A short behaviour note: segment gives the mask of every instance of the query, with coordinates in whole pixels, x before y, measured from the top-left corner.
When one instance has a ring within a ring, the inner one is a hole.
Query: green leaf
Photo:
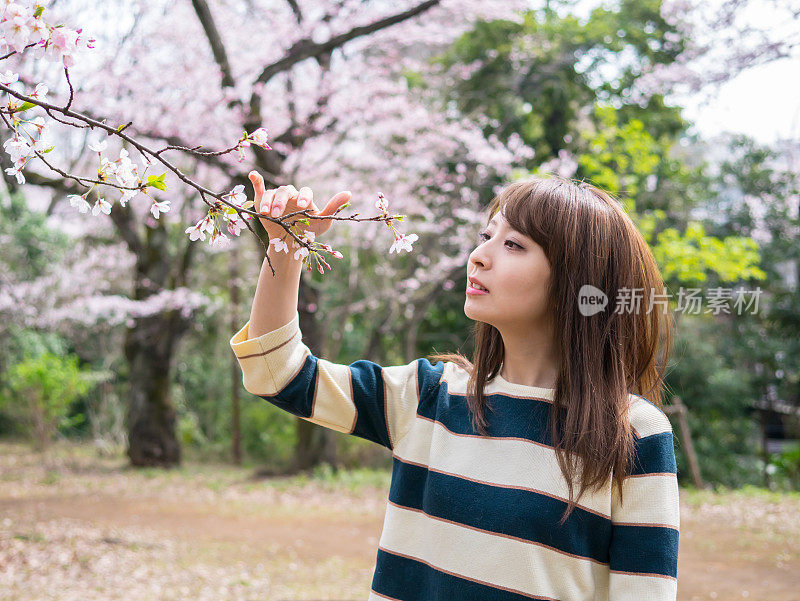
[[[34,17],[36,17],[36,18],[40,17],[44,10],[44,7],[40,5],[37,5],[34,12]]]
[[[23,112],[38,105],[35,104],[30,102],[25,101],[16,111],[17,112]]]
[[[149,176],[147,181],[147,185],[148,185],[163,191],[167,189],[164,179],[166,173],[157,177],[153,175]]]

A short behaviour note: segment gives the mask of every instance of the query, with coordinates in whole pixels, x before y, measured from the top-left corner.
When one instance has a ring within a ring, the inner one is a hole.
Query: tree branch
[[[370,34],[413,17],[439,4],[441,0],[427,0],[415,7],[397,14],[379,20],[367,25],[354,27],[350,31],[337,35],[322,43],[315,43],[311,38],[306,38],[295,43],[288,51],[284,57],[264,68],[254,84],[259,83],[266,84],[273,76],[290,68],[297,63],[309,58],[329,53],[353,39]],[[261,122],[260,108],[261,104],[261,95],[254,91],[250,98],[249,124]]]
[[[192,0],[192,4],[208,40],[215,60],[223,74],[222,87],[235,87],[235,82],[225,48],[206,0]],[[234,102],[241,104],[240,99]]]

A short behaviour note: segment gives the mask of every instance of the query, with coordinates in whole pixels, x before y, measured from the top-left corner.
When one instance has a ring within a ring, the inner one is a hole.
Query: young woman
[[[326,427],[372,440],[393,450],[393,473],[369,599],[442,600],[666,601],[676,599],[679,526],[679,502],[672,428],[661,408],[664,371],[670,348],[672,322],[664,302],[664,285],[649,248],[617,201],[596,187],[558,177],[533,178],[509,185],[490,203],[487,224],[468,260],[464,313],[475,322],[473,360],[452,353],[417,359],[405,365],[384,367],[363,359],[346,366],[313,356],[301,339],[296,301],[302,262],[269,247],[276,276],[264,260],[250,320],[229,341],[242,367],[244,388],[293,414]],[[308,188],[283,187],[265,192],[262,177],[252,172],[257,208],[274,216],[307,208],[311,214],[330,215],[350,197],[348,192],[339,193],[319,212]],[[318,235],[329,228],[331,220],[310,220]],[[280,234],[274,223],[263,220],[271,238]]]

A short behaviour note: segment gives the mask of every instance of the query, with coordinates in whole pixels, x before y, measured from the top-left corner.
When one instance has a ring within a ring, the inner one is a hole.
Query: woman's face
[[[470,253],[467,269],[468,281],[464,312],[471,319],[491,324],[503,333],[531,331],[527,328],[540,326],[547,319],[546,310],[547,285],[550,277],[550,266],[542,248],[530,238],[511,228],[499,211],[479,236],[478,246]],[[475,278],[488,290],[488,294],[472,294],[469,277]]]

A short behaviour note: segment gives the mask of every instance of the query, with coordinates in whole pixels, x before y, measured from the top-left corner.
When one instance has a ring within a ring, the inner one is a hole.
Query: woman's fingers
[[[351,198],[351,191],[342,191],[332,197],[324,208],[318,215],[332,215]]]
[[[288,192],[285,187],[281,186],[275,192],[270,207],[270,215],[274,218],[281,216],[288,200]]]
[[[298,190],[292,185],[287,185],[285,186],[280,186],[275,192],[274,198],[272,199],[270,215],[274,218],[282,216],[290,199],[297,198]]]
[[[297,203],[298,209],[305,209],[313,205],[313,191],[308,187],[301,187],[298,193]]]
[[[263,196],[264,192],[264,182],[263,178],[257,171],[252,171],[247,175],[252,184],[254,189],[254,204],[258,211],[258,207],[260,207],[260,201]]]
[[[299,191],[292,185],[286,185],[267,190],[265,189],[263,177],[256,171],[252,171],[247,175],[254,187],[255,195],[254,204],[257,212],[276,218],[283,215],[288,204],[291,200],[295,200],[298,210],[311,209],[316,212],[316,207],[313,201],[313,192],[310,187],[304,186]],[[332,215],[343,205],[351,199],[351,191],[342,191],[333,196],[322,210],[316,213],[321,216]]]
[[[270,214],[270,211],[276,190],[277,189],[271,189],[266,191],[264,195],[260,206],[259,211],[264,214]]]

